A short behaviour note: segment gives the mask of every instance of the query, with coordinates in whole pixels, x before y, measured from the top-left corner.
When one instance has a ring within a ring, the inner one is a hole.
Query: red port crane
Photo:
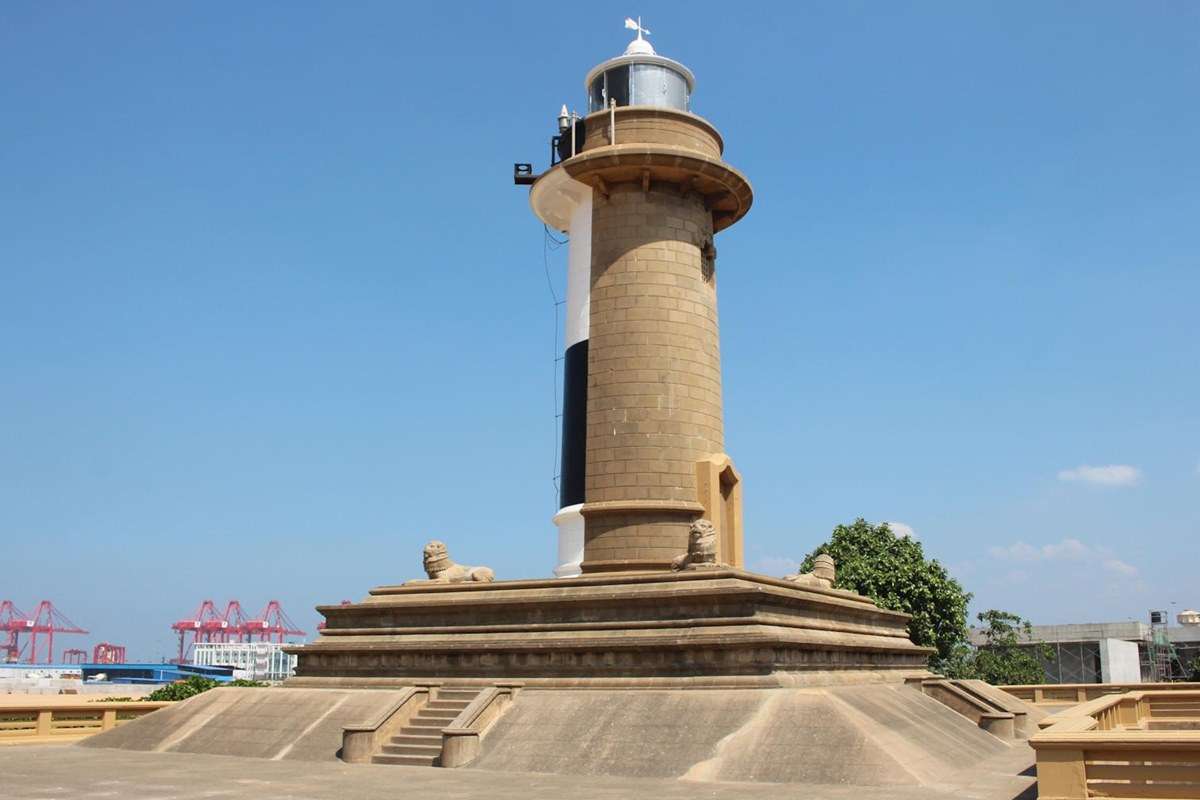
[[[259,641],[270,642],[275,635],[275,641],[283,644],[285,636],[304,636],[305,632],[297,628],[283,610],[280,603],[276,600],[271,600],[257,617],[246,622],[245,628],[247,632],[246,641],[251,641],[251,635],[259,636]]]
[[[227,624],[223,618],[218,615],[212,600],[204,600],[191,618],[186,619],[175,622],[171,627],[178,634],[179,640],[178,658],[175,663],[184,663],[184,658],[187,651],[185,640],[188,634],[192,634],[192,643],[203,641],[215,641],[211,636],[218,635],[225,630]]]
[[[171,628],[178,634],[179,640],[177,663],[183,663],[191,644],[202,642],[250,642],[255,640],[268,642],[273,640],[282,643],[286,636],[304,636],[305,632],[297,628],[283,610],[279,601],[271,600],[259,615],[253,618],[247,617],[238,599],[229,601],[223,614],[218,613],[212,600],[204,600],[192,617],[174,623]],[[191,643],[186,642],[190,633]]]
[[[246,616],[238,600],[231,600],[227,605],[223,618],[226,623],[226,628],[222,637],[212,641],[234,641],[241,642],[250,640],[250,632],[247,627],[250,621]]]
[[[111,644],[112,643],[102,642],[93,647],[92,663],[103,664],[121,664],[126,663],[126,649],[124,646]]]
[[[83,664],[87,657],[87,651],[82,649],[73,648],[64,650],[61,663],[66,664]]]
[[[33,625],[32,621],[9,600],[0,601],[0,649],[4,654],[4,661],[8,663],[14,663],[20,660],[21,648],[18,634],[30,632]]]
[[[39,604],[32,618],[32,625],[28,629],[30,633],[30,650],[28,663],[34,664],[38,663],[39,646],[38,641],[39,634],[46,634],[45,663],[49,664],[53,662],[53,645],[55,633],[84,634],[89,632],[76,625],[64,615],[56,609],[51,601],[43,600]]]

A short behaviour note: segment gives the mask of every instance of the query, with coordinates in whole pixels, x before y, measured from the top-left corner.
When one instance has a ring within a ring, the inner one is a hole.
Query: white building
[[[294,671],[297,660],[295,656],[283,652],[283,644],[266,642],[248,642],[210,643],[198,642],[192,646],[192,664],[200,666],[228,666],[234,668],[234,678],[261,681],[281,681],[291,676]]]

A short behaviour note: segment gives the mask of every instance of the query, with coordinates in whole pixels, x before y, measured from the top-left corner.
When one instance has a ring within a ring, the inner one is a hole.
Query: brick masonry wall
[[[696,503],[695,461],[723,451],[722,403],[715,275],[702,250],[712,239],[711,216],[699,196],[683,196],[673,184],[653,184],[646,193],[640,184],[612,185],[607,200],[598,197],[593,213],[587,420],[586,499],[587,504],[654,500],[679,510],[649,509],[590,515],[586,509],[585,563],[603,561],[667,562],[686,549],[688,525],[699,514],[687,507]]]
[[[691,114],[663,109],[637,106],[627,106],[616,109],[617,144],[665,145],[690,149],[713,158],[720,158],[723,144],[718,133],[706,120]],[[580,143],[580,153],[609,145],[610,132],[609,127],[610,117],[608,112],[598,112],[586,118],[586,136],[584,142]]]

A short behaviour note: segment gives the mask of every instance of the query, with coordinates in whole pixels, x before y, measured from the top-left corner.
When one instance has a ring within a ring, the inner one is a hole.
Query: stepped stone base
[[[954,781],[955,776],[1013,748],[912,687],[873,685],[792,689],[692,691],[546,690],[525,692],[485,738],[481,757],[468,767],[477,770],[641,777],[678,778],[690,781],[857,786],[929,786]],[[1014,773],[1033,762],[1026,748],[1026,761]],[[990,796],[964,792],[959,797]],[[1007,800],[1017,792],[1000,795]]]
[[[524,689],[483,738],[479,756],[464,769],[410,770],[400,773],[338,764],[343,728],[376,717],[397,702],[397,691],[218,688],[94,736],[78,747],[25,748],[6,774],[29,790],[29,760],[42,750],[55,756],[44,768],[42,793],[28,790],[25,796],[93,795],[98,775],[138,796],[200,797],[198,786],[214,789],[214,774],[229,772],[223,795],[262,796],[261,780],[271,778],[271,795],[336,798],[393,796],[398,785],[410,796],[530,797],[542,786],[544,796],[681,797],[771,797],[1011,800],[1029,790],[1033,753],[1024,743],[997,738],[912,686],[878,684],[811,688],[689,691],[636,689]],[[411,726],[383,746],[373,763],[423,767],[435,763],[442,744],[436,724]],[[584,777],[684,779],[685,792],[670,784],[609,784],[605,789]],[[475,692],[441,689],[431,711],[452,708]],[[91,752],[102,747],[105,756],[64,769],[61,759]],[[545,791],[554,774],[572,776],[575,781]],[[305,762],[330,761],[331,772],[313,773]],[[385,775],[371,791],[359,783],[366,775]],[[62,785],[78,774],[77,791],[64,793]],[[737,791],[727,782],[758,784],[754,790]],[[162,774],[140,786],[135,779],[162,769]],[[463,783],[462,773],[487,776],[476,783]],[[214,755],[243,756],[223,766]],[[165,752],[171,757],[158,765],[153,756]],[[508,783],[504,773],[516,773],[521,780]],[[109,762],[122,769],[101,775]],[[274,762],[288,763],[286,770],[275,771]],[[119,755],[118,750],[151,751]]]
[[[359,604],[318,607],[328,623],[316,642],[288,650],[299,655],[298,670],[289,687],[379,687],[412,685],[430,680],[463,683],[521,680],[529,687],[764,687],[899,681],[924,674],[929,650],[912,644],[906,633],[907,615],[882,609],[853,592],[805,586],[736,569],[709,569],[692,571],[590,575],[565,579],[377,587]]]

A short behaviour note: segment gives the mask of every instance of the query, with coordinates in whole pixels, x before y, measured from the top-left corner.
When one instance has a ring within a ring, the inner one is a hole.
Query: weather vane
[[[641,25],[641,17],[639,16],[636,21],[632,18],[627,17],[624,22],[625,28],[637,31],[637,40],[643,40],[643,34],[648,36],[652,33]]]

